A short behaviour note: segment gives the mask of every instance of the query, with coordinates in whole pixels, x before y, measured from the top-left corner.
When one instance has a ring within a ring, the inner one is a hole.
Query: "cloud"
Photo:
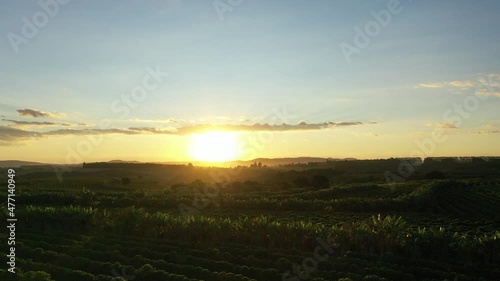
[[[137,119],[131,119],[125,120],[130,122],[145,123],[179,123],[184,121],[171,118],[165,119],[139,119],[135,118]]]
[[[362,125],[362,122],[332,122],[316,123],[308,124],[303,121],[296,125],[286,124],[276,125],[256,123],[252,125],[235,125],[231,124],[221,125],[201,124],[177,128],[177,134],[182,135],[186,135],[205,132],[210,131],[220,131],[243,132],[266,131],[275,131],[279,132],[286,131],[315,130],[319,130],[347,126]]]
[[[362,123],[364,122],[335,122],[313,123],[309,124],[303,121],[298,124],[293,125],[289,124],[273,125],[269,124],[237,125],[230,124],[218,125],[208,124],[188,125],[175,128],[175,127],[166,128],[146,127],[117,128],[105,129],[61,129],[43,132],[28,131],[2,126],[0,141],[10,141],[23,140],[33,138],[39,138],[45,136],[74,136],[97,135],[115,134],[134,135],[154,134],[173,135],[182,136],[212,131],[246,132],[269,131],[274,131],[278,132],[289,131],[304,131],[330,129],[339,127],[352,126],[367,124],[376,124],[376,122]]]
[[[236,117],[222,116],[207,116],[194,120],[189,120],[189,121],[182,119],[169,118],[163,119],[142,119],[138,118],[123,120],[120,119],[112,120],[119,123],[131,123],[129,122],[138,123],[143,123],[174,124],[174,123],[178,126],[182,126],[182,124],[195,123],[225,124],[234,124],[255,122],[260,118],[254,117],[250,117],[240,116]]]
[[[444,88],[446,84],[442,83],[419,83],[421,84],[417,84],[416,88]]]
[[[435,125],[438,127],[438,128],[447,130],[448,129],[457,129],[459,128],[455,125],[451,123],[442,122]]]
[[[443,122],[439,122],[441,123],[434,123],[436,124],[431,123],[427,124],[427,126],[434,127],[436,127],[440,129],[457,129],[459,128],[455,125],[451,123]]]
[[[485,73],[476,75],[475,79],[471,80],[466,80],[458,81],[460,80],[438,82],[420,83],[415,86],[415,88],[436,89],[447,89],[452,92],[459,93],[470,90],[475,89],[475,94],[487,96],[491,96],[500,97],[500,73]]]
[[[489,135],[499,134],[500,132],[500,130],[483,130],[479,131],[471,132],[471,134]]]
[[[27,121],[8,119],[2,119],[2,121],[10,122],[11,123],[15,126],[37,126],[41,127],[48,126],[63,126],[67,127],[74,126],[78,126],[85,127],[94,126],[94,124],[78,123],[64,123],[45,121]],[[11,126],[13,125],[8,125]]]
[[[122,134],[133,135],[140,134],[139,132],[135,132],[130,130],[113,128],[111,129],[63,129],[55,130],[43,133],[43,135],[58,135],[62,136],[67,135],[92,135],[113,134]]]
[[[9,142],[13,142],[22,140],[26,140],[36,138],[40,138],[44,135],[42,133],[27,131],[15,128],[3,126],[0,126],[0,144],[6,145],[7,144],[12,144]]]
[[[256,123],[252,125],[247,125],[239,124],[241,125],[227,124],[220,125],[208,124],[201,124],[185,126],[177,128],[159,129],[152,127],[132,127],[128,129],[133,131],[157,134],[164,134],[187,135],[212,131],[246,132],[263,131],[287,131],[310,130],[319,130],[338,127],[347,126],[362,125],[362,122],[329,122],[308,124],[303,121],[295,125],[283,124],[279,125],[263,124]]]
[[[452,81],[447,83],[448,85],[454,87],[467,88],[471,88],[476,86],[476,83],[475,83],[471,81]]]
[[[493,87],[500,87],[500,73],[487,73],[485,74],[480,74],[480,75],[478,80],[483,84],[487,84]]]
[[[143,133],[162,134],[175,134],[176,130],[176,128],[171,128],[166,130],[164,129],[160,129],[152,127],[130,127],[129,130],[132,131],[139,133],[141,132]]]
[[[470,81],[452,81],[450,82],[443,82],[427,83],[423,83],[417,84],[417,88],[449,88],[453,87],[458,88],[472,88],[478,85],[474,82]]]
[[[458,80],[441,82],[423,83],[417,84],[414,88],[431,89],[445,89],[452,93],[457,94],[470,93],[472,90],[475,95],[489,96],[496,97],[500,97],[500,73],[483,73],[475,75],[475,79],[471,80],[464,80],[460,81]]]
[[[65,123],[59,123],[43,121],[24,121],[8,119],[1,119],[4,121],[10,122],[16,125],[27,126],[71,126],[71,124]]]
[[[482,128],[487,129],[494,129],[499,128],[499,126],[495,124],[489,124],[482,126]]]
[[[236,119],[236,121],[241,123],[250,122],[257,120],[259,118],[254,117],[250,117],[240,116]]]
[[[480,89],[476,91],[476,95],[477,94],[485,96],[491,96],[500,97],[500,88],[498,92],[496,91],[491,91],[485,88],[484,89]]]
[[[460,88],[471,88],[477,85],[475,83],[471,81],[452,81],[445,84],[449,85],[448,86]]]
[[[33,109],[17,109],[19,110],[15,110],[18,112],[20,116],[24,116],[38,118],[42,117],[49,118],[62,118],[66,117],[66,114],[64,113],[55,113],[45,112]]]

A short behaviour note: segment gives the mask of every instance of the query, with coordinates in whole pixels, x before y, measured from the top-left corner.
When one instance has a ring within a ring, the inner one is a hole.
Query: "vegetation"
[[[83,176],[81,171],[72,172],[61,184],[43,171],[19,173],[16,200],[18,221],[16,251],[16,276],[1,268],[0,280],[270,280],[348,280],[355,281],[378,280],[500,280],[500,180],[495,176],[477,178],[462,176],[474,174],[466,170],[458,174],[433,162],[428,172],[417,171],[424,177],[399,183],[359,182],[334,169],[313,168],[300,171],[267,167],[258,164],[222,181],[212,181],[201,175],[224,171],[219,168],[175,167],[175,172],[153,164],[133,174],[122,162],[119,167],[106,170],[86,164],[96,170]],[[312,259],[319,248],[326,245],[335,246],[331,251],[321,250],[328,257],[321,261]],[[159,180],[169,170],[168,182]],[[356,174],[363,179],[367,174]]]

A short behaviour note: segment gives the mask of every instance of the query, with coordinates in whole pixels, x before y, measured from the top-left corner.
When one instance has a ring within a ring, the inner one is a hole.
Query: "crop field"
[[[239,178],[233,182],[215,183],[204,179],[203,174],[211,169],[189,167],[195,172],[174,178],[177,182],[162,181],[159,171],[136,175],[125,170],[115,169],[113,173],[79,171],[67,175],[64,181],[57,181],[47,172],[20,170],[17,176],[16,206],[17,218],[15,253],[16,275],[0,269],[0,280],[180,280],[184,281],[263,280],[367,281],[432,280],[500,280],[500,180],[494,176],[486,178],[449,176],[445,179],[410,179],[404,182],[390,183],[379,180],[357,182],[344,175],[345,180],[335,182],[335,174],[328,186],[319,188],[293,185],[293,177],[287,182],[268,180],[288,172],[277,168],[266,168],[267,178],[258,179],[264,172],[260,170],[250,171],[251,179]],[[3,264],[10,260],[3,254]],[[0,196],[7,197],[3,190]]]

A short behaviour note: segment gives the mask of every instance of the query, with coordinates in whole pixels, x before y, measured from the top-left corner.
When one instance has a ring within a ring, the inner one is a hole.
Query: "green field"
[[[229,169],[189,167],[131,167],[80,168],[66,174],[59,182],[49,168],[21,168],[16,170],[16,275],[0,269],[0,280],[204,280],[208,281],[237,280],[336,280],[349,281],[394,280],[500,280],[500,179],[494,169],[488,171],[488,176],[474,176],[475,166],[443,168],[445,179],[411,178],[403,182],[388,183],[383,180],[383,173],[358,169],[347,170],[283,167],[245,169],[237,174]],[[212,182],[208,175],[223,171],[231,181]],[[328,178],[328,186],[319,187],[313,182],[316,175]],[[3,190],[1,196],[6,199],[7,193]],[[422,169],[416,175],[425,175]],[[300,185],[305,178],[308,182]]]

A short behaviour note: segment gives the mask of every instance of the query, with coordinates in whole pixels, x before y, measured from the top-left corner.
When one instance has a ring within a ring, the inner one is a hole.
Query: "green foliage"
[[[317,237],[336,245],[325,261],[319,263],[309,280],[357,280],[445,280],[458,276],[459,280],[500,280],[500,250],[500,236],[498,219],[500,196],[499,181],[465,180],[436,180],[390,184],[349,184],[321,190],[301,189],[267,190],[266,183],[254,180],[240,182],[241,187],[251,190],[261,189],[267,191],[249,192],[227,192],[222,187],[219,195],[207,196],[204,190],[212,185],[208,181],[191,179],[182,195],[169,189],[157,192],[131,188],[124,192],[116,192],[81,189],[70,191],[26,191],[20,196],[18,249],[20,273],[17,280],[116,280],[111,271],[135,276],[135,280],[280,280],[282,274],[313,255],[319,244]],[[196,208],[192,201],[195,194],[210,203],[203,208]],[[193,208],[196,212],[182,216],[179,210],[180,204]],[[0,270],[0,279],[4,281],[7,272]]]
[[[20,279],[20,281],[53,281],[53,279],[51,277],[51,275],[43,271],[31,271],[22,275],[22,276]]]
[[[363,278],[363,281],[386,281],[389,279],[384,278],[374,275],[368,275]]]

